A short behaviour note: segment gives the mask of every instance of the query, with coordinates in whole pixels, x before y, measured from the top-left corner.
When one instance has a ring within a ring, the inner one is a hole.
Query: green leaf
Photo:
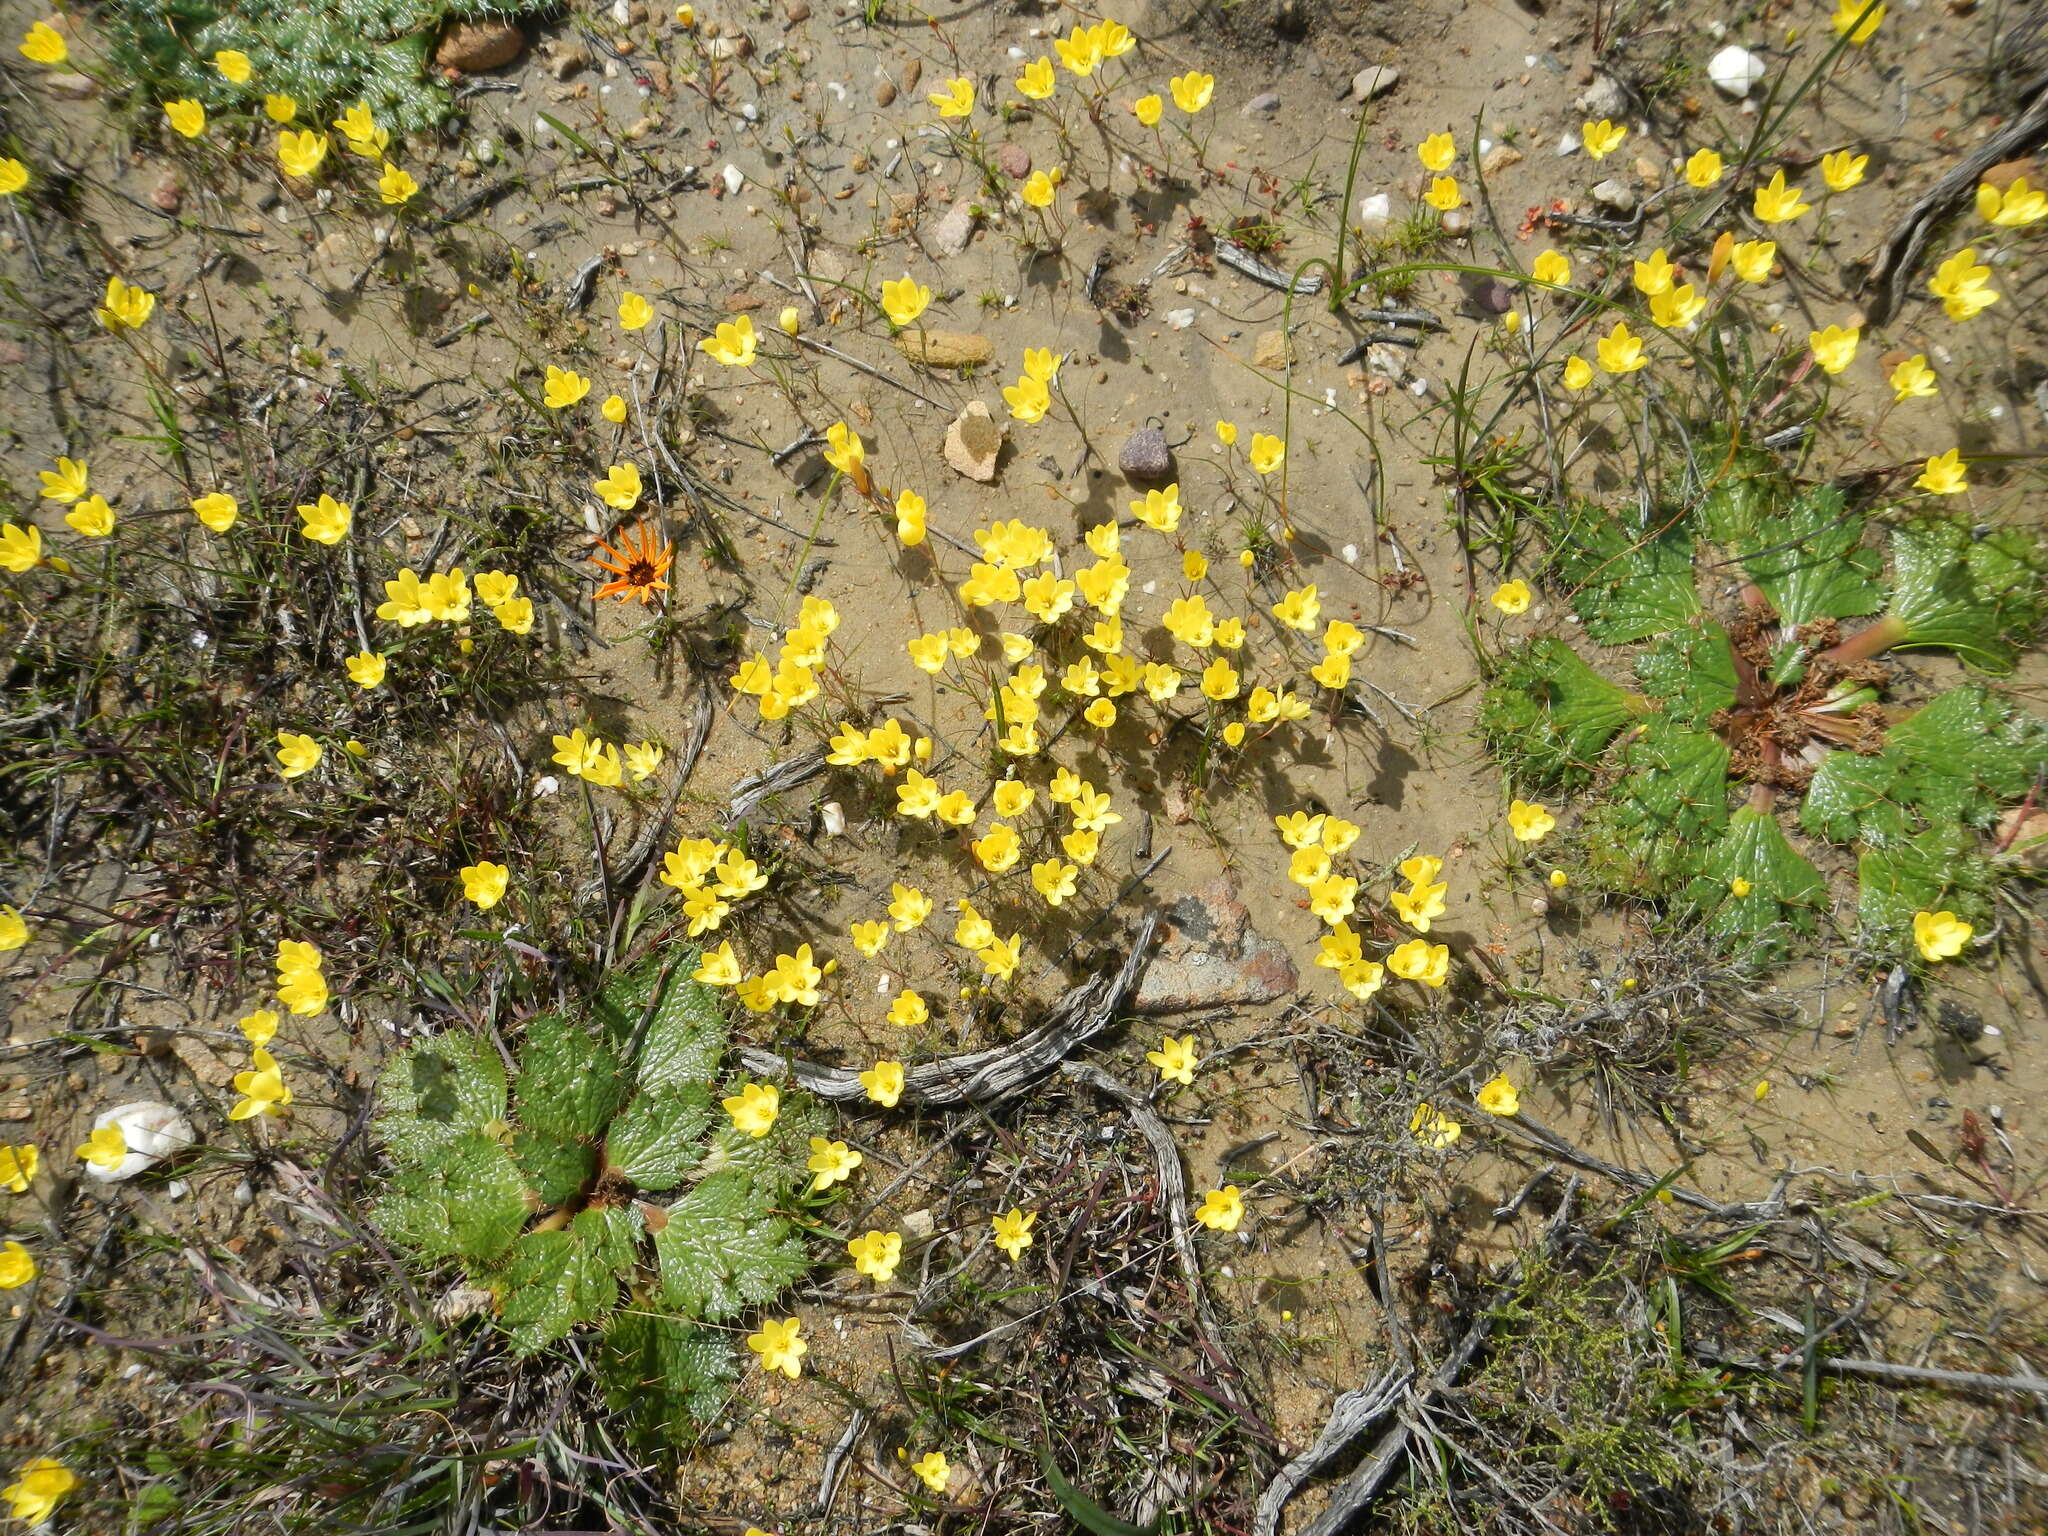
[[[1892,648],[1946,648],[1986,672],[2009,673],[2017,655],[2018,643],[2038,620],[2041,597],[2040,571],[2018,558],[2023,545],[2008,533],[1988,550],[1974,548],[1969,527],[1958,521],[1930,516],[1900,524],[1893,535],[1894,590],[1887,619],[1899,631]]]
[[[644,1231],[644,1221],[637,1207],[628,1203],[588,1206],[575,1217],[570,1228],[587,1247],[592,1264],[613,1276],[624,1277],[637,1268],[639,1243]]]
[[[515,1136],[512,1149],[515,1160],[541,1203],[549,1207],[564,1205],[588,1184],[596,1173],[597,1159],[595,1149],[583,1142],[523,1128]]]
[[[664,1302],[683,1316],[715,1322],[730,1318],[747,1306],[773,1300],[810,1266],[800,1236],[787,1220],[768,1212],[758,1186],[738,1169],[713,1174],[668,1208],[668,1225],[653,1236]]]
[[[505,1120],[507,1113],[506,1071],[494,1041],[482,1035],[453,1030],[411,1043],[385,1066],[379,1081],[380,1114],[375,1128],[397,1155],[421,1156],[462,1133],[481,1133]]]
[[[581,1231],[555,1229],[522,1235],[495,1283],[500,1302],[499,1317],[517,1354],[529,1355],[566,1336],[579,1323],[600,1320],[617,1305],[617,1280]]]
[[[1049,1447],[1040,1447],[1039,1457],[1048,1487],[1070,1518],[1096,1536],[1153,1536],[1160,1526],[1160,1517],[1143,1526],[1126,1521],[1107,1510],[1067,1479],[1053,1460]]]
[[[1827,890],[1820,873],[1788,844],[1774,817],[1745,806],[1732,814],[1726,832],[1700,857],[1700,874],[1686,890],[1687,904],[1702,916],[1706,930],[1718,939],[1747,945],[1747,958],[1760,966],[1782,958],[1794,934],[1812,931],[1817,911],[1826,903]],[[1747,893],[1736,895],[1733,881],[1748,881]]]
[[[1921,910],[1950,910],[1983,928],[1992,916],[1990,897],[1998,876],[1988,861],[1976,852],[1970,837],[1953,827],[1933,827],[1909,841],[1890,847],[1866,849],[1858,861],[1859,923],[1866,941],[1888,947],[1902,945],[1909,940],[1913,916]]]
[[[708,1083],[716,1074],[727,1047],[727,1023],[717,990],[690,979],[695,963],[694,951],[677,959],[647,1029],[636,1066],[637,1079],[646,1087]]]
[[[1864,520],[1848,512],[1842,491],[1829,485],[1805,490],[1781,515],[1764,518],[1753,535],[1755,552],[1741,557],[1746,572],[1769,599],[1779,618],[1787,625],[1798,626],[1819,618],[1840,618],[1872,613],[1882,605],[1882,592],[1875,580],[1881,566],[1876,553],[1862,547]]]
[[[392,1190],[375,1208],[376,1223],[395,1241],[432,1260],[460,1257],[476,1262],[494,1261],[514,1240],[530,1213],[525,1182],[505,1147],[479,1133],[462,1133],[449,1138],[418,1163],[399,1162],[392,1177]]]
[[[623,1099],[627,1088],[616,1053],[590,1030],[556,1015],[545,1014],[529,1019],[519,1053],[518,1104],[521,1125],[560,1138],[594,1138],[602,1132]]]
[[[1628,692],[1600,677],[1565,643],[1546,636],[1506,654],[1482,705],[1481,722],[1495,753],[1508,763],[1518,783],[1570,786],[1585,782],[1605,745],[1636,713],[1637,701]]]
[[[1898,797],[1933,823],[1956,821],[1975,826],[1989,825],[2002,802],[2022,797],[2048,769],[2048,725],[2014,709],[1984,688],[1967,686],[1951,689],[1892,728],[1885,752],[1901,769]]]
[[[612,1125],[607,1136],[607,1161],[643,1190],[658,1191],[672,1188],[704,1158],[703,1138],[716,1116],[708,1086],[700,1082],[642,1090]]]
[[[630,1306],[612,1316],[596,1360],[610,1410],[624,1417],[640,1442],[668,1449],[690,1440],[696,1425],[712,1421],[725,1405],[726,1385],[738,1375],[734,1352],[722,1335],[677,1319]]]
[[[1701,446],[1702,471],[1714,477],[1698,507],[1698,523],[1707,538],[1728,550],[1756,547],[1755,532],[1772,507],[1787,496],[1788,486],[1773,457],[1765,451],[1745,446],[1730,454],[1726,444],[1709,441]]]
[[[1825,757],[1810,779],[1800,813],[1801,825],[1808,833],[1843,845],[1860,841],[1878,845],[1900,842],[1909,834],[1907,809],[1895,798],[1901,775],[1898,759],[1890,754],[1864,755],[1837,749]]]
[[[1703,727],[1715,713],[1733,706],[1737,689],[1732,653],[1725,630],[1712,620],[1703,618],[1690,626],[1674,629],[1658,637],[1636,663],[1636,673],[1647,695],[1663,702],[1665,716],[1680,724]]]
[[[1644,895],[1660,894],[1695,870],[1698,851],[1722,833],[1727,823],[1728,749],[1716,735],[1681,727],[1655,715],[1611,752],[1609,798],[1591,808],[1586,819],[1585,842],[1591,871],[1608,888]]]
[[[1701,612],[1693,571],[1693,533],[1683,518],[1639,534],[1629,532],[1605,509],[1581,503],[1553,526],[1549,541],[1558,577],[1575,590],[1574,605],[1587,637],[1601,644],[1615,644],[1641,640],[1687,624]]]

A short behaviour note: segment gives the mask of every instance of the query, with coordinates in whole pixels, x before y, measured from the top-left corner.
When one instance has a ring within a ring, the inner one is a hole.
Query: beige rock
[[[1255,340],[1253,355],[1254,366],[1264,369],[1282,369],[1288,364],[1289,349],[1286,333],[1280,330],[1271,330],[1259,334]]]
[[[983,402],[974,399],[967,405],[948,427],[944,443],[944,456],[949,466],[964,477],[983,483],[994,481],[1003,434]]]
[[[992,359],[994,350],[992,341],[984,335],[946,330],[930,330],[913,327],[899,333],[895,338],[895,345],[906,358],[933,368],[959,368],[984,364]]]
[[[459,22],[445,33],[435,55],[436,66],[472,73],[501,68],[517,59],[526,47],[525,33],[517,25],[504,21]]]
[[[1524,157],[1521,151],[1512,145],[1498,144],[1486,153],[1481,162],[1482,173],[1490,177],[1522,161]]]

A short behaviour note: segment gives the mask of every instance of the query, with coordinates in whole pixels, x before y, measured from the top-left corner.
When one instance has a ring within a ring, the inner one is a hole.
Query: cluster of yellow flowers
[[[15,1195],[27,1192],[40,1167],[40,1149],[36,1144],[0,1145],[0,1186]],[[34,1257],[24,1245],[11,1240],[0,1245],[0,1290],[12,1290],[30,1284],[40,1272]]]
[[[643,782],[658,770],[665,755],[663,749],[652,741],[624,745],[622,759],[620,746],[586,734],[581,727],[576,727],[567,735],[553,735],[551,740],[556,752],[551,761],[570,775],[602,788],[619,788],[629,772],[635,782]]]
[[[264,1115],[279,1115],[292,1103],[292,1094],[275,1059],[267,1049],[277,1030],[280,1018],[274,1011],[266,1009],[253,1012],[239,1021],[239,1027],[251,1048],[252,1068],[235,1075],[234,1087],[241,1096],[229,1112],[229,1119],[238,1121]],[[318,971],[317,951],[309,974],[319,988],[324,1002],[325,984]],[[302,980],[307,973],[303,966],[298,973]],[[284,975],[281,945],[280,976]]]
[[[805,598],[796,624],[787,630],[774,667],[758,652],[740,667],[731,682],[736,691],[757,698],[759,717],[765,721],[780,720],[817,697],[820,690],[818,672],[825,659],[829,639],[839,626],[840,616],[831,602],[814,596]]]
[[[755,861],[725,842],[685,837],[664,858],[664,870],[658,879],[682,895],[691,938],[716,931],[731,911],[733,905],[767,886],[767,877]],[[696,975],[697,981],[720,986],[737,986],[742,974],[729,943],[723,943],[705,955]]]
[[[304,941],[280,940],[276,957],[276,997],[296,1016],[316,1016],[325,1009],[331,994],[324,975],[324,957],[316,946]]]
[[[1335,970],[1345,989],[1362,1002],[1381,989],[1386,971],[1429,988],[1442,988],[1448,977],[1449,947],[1419,939],[1407,941],[1388,954],[1384,965],[1364,956],[1361,936],[1350,924],[1361,881],[1338,871],[1335,861],[1345,856],[1359,838],[1359,826],[1337,815],[1304,811],[1280,814],[1274,820],[1281,840],[1291,851],[1288,878],[1306,891],[1308,908],[1332,930],[1318,941],[1317,967]],[[1436,880],[1443,862],[1431,856],[1415,856],[1398,866],[1410,888],[1391,893],[1390,902],[1398,916],[1419,934],[1427,934],[1434,919],[1444,914],[1447,883]]]

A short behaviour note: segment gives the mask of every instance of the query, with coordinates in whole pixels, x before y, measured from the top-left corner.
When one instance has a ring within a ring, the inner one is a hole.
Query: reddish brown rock
[[[1169,910],[1165,941],[1148,968],[1132,1006],[1142,1013],[1177,1013],[1226,1004],[1247,1005],[1267,1002],[1294,992],[1300,979],[1286,948],[1255,930],[1234,881],[1226,876],[1176,901]]]
[[[455,24],[445,33],[436,52],[436,65],[473,74],[500,68],[517,59],[526,47],[526,36],[517,25],[503,21],[479,21]]]
[[[1030,174],[1032,163],[1029,152],[1022,146],[1014,143],[1005,143],[997,148],[994,158],[997,166],[1005,175],[1014,180],[1022,180]]]

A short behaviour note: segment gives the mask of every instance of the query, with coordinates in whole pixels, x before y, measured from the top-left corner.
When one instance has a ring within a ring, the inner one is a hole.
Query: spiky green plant
[[[334,111],[365,102],[383,125],[405,132],[429,131],[450,108],[449,94],[428,72],[429,58],[444,23],[488,16],[510,17],[539,8],[529,0],[326,0],[314,5],[285,0],[119,0],[101,9],[111,60],[149,103],[193,96],[215,112],[254,105],[263,93],[285,93],[300,102],[303,123],[320,123]],[[213,55],[220,49],[242,50],[252,60],[253,77],[246,87],[231,86],[213,66]]]
[[[1786,829],[1812,840],[1816,856],[1831,846],[1854,854],[1858,925],[1870,945],[1899,946],[1916,910],[1947,908],[1984,927],[2000,871],[1984,835],[2004,805],[2024,797],[2048,769],[2048,727],[1979,682],[1963,682],[1918,705],[1894,698],[1899,670],[1884,657],[1908,649],[1949,651],[1980,674],[2007,673],[2043,614],[2043,548],[2032,533],[1982,529],[1930,511],[1902,509],[1877,526],[1831,485],[1797,490],[1764,454],[1738,449],[1693,509],[1642,515],[1579,505],[1548,515],[1549,576],[1566,587],[1598,668],[1561,638],[1538,638],[1509,650],[1494,670],[1481,715],[1491,745],[1521,791],[1593,790],[1596,802],[1584,816],[1583,855],[1593,883],[1617,893],[1663,899],[1760,963],[1774,960],[1830,906],[1830,884]],[[1633,689],[1604,674],[1623,663],[1633,671]]]
[[[824,1128],[824,1113],[804,1095],[786,1094],[773,1128],[761,1138],[737,1130],[717,1102],[728,1028],[715,991],[687,979],[697,957],[673,952],[611,979],[581,1018],[552,1013],[528,1019],[511,1072],[496,1040],[457,1029],[413,1043],[382,1075],[377,1128],[394,1167],[391,1187],[372,1212],[384,1234],[424,1262],[457,1262],[494,1297],[497,1319],[519,1354],[536,1352],[587,1324],[603,1332],[597,1361],[614,1406],[658,1439],[716,1410],[735,1367],[727,1338],[706,1328],[777,1297],[810,1265],[801,1232],[789,1214],[805,1181],[809,1137]]]

